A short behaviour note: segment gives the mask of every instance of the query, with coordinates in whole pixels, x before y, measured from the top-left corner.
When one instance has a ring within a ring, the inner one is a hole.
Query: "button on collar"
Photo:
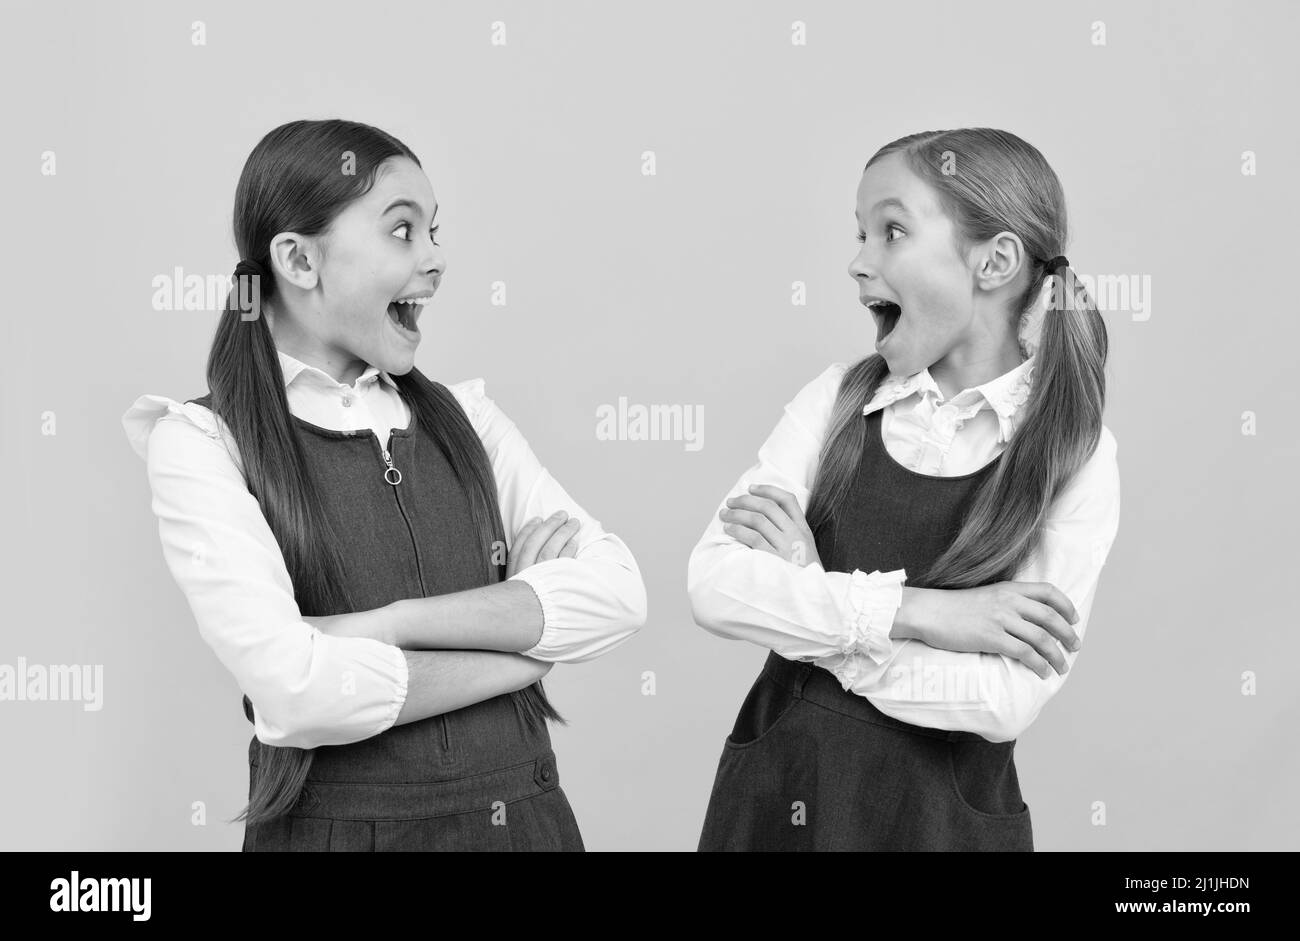
[[[957,426],[956,408],[951,404],[945,404],[936,410],[933,417],[933,426],[946,437],[951,437]]]

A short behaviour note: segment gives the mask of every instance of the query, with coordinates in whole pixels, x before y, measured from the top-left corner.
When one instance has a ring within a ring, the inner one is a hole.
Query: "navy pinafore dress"
[[[992,743],[975,734],[919,727],[885,715],[866,698],[847,692],[830,672],[811,663],[786,660],[772,651],[745,701],[723,748],[698,847],[700,851],[793,851],[798,850],[915,851],[1033,850],[1029,809],[1022,799],[1013,758],[1015,742]],[[993,471],[1000,457],[972,474],[950,477],[925,476],[902,466],[886,450],[881,433],[881,409],[866,417],[866,439],[855,478],[838,519],[813,535],[826,571],[925,571],[954,540],[977,487]]]
[[[376,736],[354,743],[318,747],[297,804],[287,814],[245,829],[243,851],[583,850],[583,843],[573,811],[560,785],[555,756],[545,723],[536,728],[521,718],[508,693],[445,714],[392,727]],[[387,450],[401,481],[394,486],[381,443],[372,431],[333,431],[292,416],[298,439],[317,478],[342,559],[345,583],[357,611],[374,609],[404,598],[428,597],[487,585],[474,542],[480,538],[471,516],[469,498],[435,440],[419,426],[414,407],[408,403],[411,419],[406,429],[393,429]],[[254,736],[249,743],[250,796],[258,774],[258,742]],[[303,610],[305,616],[321,616],[348,612]],[[251,722],[255,706],[244,696],[245,713]],[[192,401],[210,408],[210,394]]]

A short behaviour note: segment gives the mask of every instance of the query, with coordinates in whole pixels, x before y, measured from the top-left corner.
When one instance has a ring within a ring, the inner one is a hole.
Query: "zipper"
[[[389,451],[381,446],[382,455],[387,467],[384,473],[384,479],[394,487],[400,484],[402,477],[401,472],[393,464]]]
[[[401,471],[394,466],[389,449],[380,443],[378,436],[370,432],[381,452],[385,467],[384,478],[393,488],[393,492],[399,511],[406,525],[414,554],[421,597],[427,596],[417,542],[408,517],[402,504],[399,492],[396,488],[401,483],[402,477]],[[450,752],[449,733],[445,714],[441,714],[436,717],[441,736],[444,752]]]
[[[379,448],[386,466],[384,477],[385,481],[392,485],[394,497],[403,520],[406,525],[415,559],[418,579],[422,598],[427,596],[427,590],[425,586],[420,559],[418,545],[409,519],[402,504],[400,494],[397,488],[402,479],[401,471],[395,467],[388,448],[380,444],[377,436],[372,430],[370,434]]]

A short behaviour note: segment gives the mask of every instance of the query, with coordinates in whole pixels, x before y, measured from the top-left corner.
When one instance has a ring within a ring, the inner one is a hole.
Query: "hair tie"
[[[226,310],[238,310],[242,321],[260,320],[262,310],[261,298],[271,294],[274,284],[267,269],[255,260],[241,258],[235,267],[233,277],[234,283],[231,294],[227,301]],[[251,275],[255,279],[251,283],[240,280]]]
[[[1050,275],[1054,275],[1058,273],[1060,269],[1069,267],[1070,263],[1066,257],[1062,255],[1058,255],[1045,263],[1046,270],[1046,274]]]
[[[269,274],[265,268],[255,260],[249,259],[241,259],[237,264],[234,271],[234,278],[246,275],[254,275],[265,281],[270,281]]]

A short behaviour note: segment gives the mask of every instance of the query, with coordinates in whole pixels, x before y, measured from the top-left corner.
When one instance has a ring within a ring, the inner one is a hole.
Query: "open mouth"
[[[901,317],[901,306],[892,302],[879,300],[870,302],[867,307],[872,311],[877,327],[877,337],[878,341],[882,340],[890,334],[896,326]]]
[[[389,317],[398,328],[408,334],[418,336],[419,330],[417,325],[419,310],[431,300],[432,295],[420,298],[410,298],[392,302],[388,305],[387,312]]]

